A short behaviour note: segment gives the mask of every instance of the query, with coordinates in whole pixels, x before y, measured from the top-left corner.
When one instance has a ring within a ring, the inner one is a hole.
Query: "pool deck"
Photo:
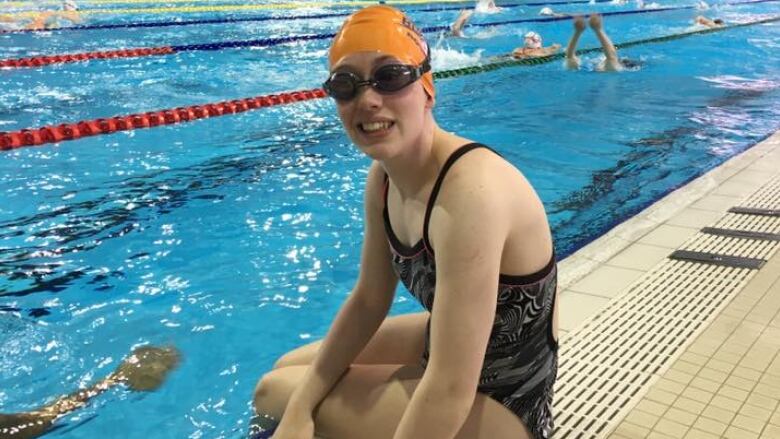
[[[744,279],[707,315],[701,326],[691,331],[668,355],[662,365],[655,368],[621,410],[617,418],[609,421],[609,428],[595,433],[577,425],[563,432],[563,437],[583,437],[623,439],[644,438],[733,438],[780,439],[780,277],[780,253],[773,242],[766,252],[768,262],[758,270],[743,270]],[[729,208],[740,205],[749,196],[769,184],[780,181],[780,135],[779,131],[763,141],[665,197],[561,262],[559,272],[561,345],[578,345],[584,327],[595,325],[594,320],[605,320],[617,302],[625,301],[630,291],[637,295],[637,284],[650,276],[662,277],[658,269],[668,263],[670,254],[701,234],[701,229],[724,219]],[[780,190],[769,201],[772,209],[780,209]],[[780,227],[768,223],[769,233],[780,234]],[[562,359],[569,351],[562,350]]]

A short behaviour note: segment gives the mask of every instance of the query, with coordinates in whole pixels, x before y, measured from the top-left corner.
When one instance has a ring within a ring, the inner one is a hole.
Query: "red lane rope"
[[[165,125],[171,125],[200,119],[244,112],[260,108],[322,98],[327,96],[323,89],[311,89],[232,100],[202,105],[198,105],[119,116],[84,121],[9,132],[0,132],[0,150],[7,150],[77,139],[97,135]]]
[[[45,56],[38,56],[25,58],[9,59],[0,60],[0,68],[11,68],[36,67],[53,64],[70,63],[95,59],[124,58],[163,55],[172,54],[176,52],[174,48],[169,46],[161,47],[126,49],[69,54]]]

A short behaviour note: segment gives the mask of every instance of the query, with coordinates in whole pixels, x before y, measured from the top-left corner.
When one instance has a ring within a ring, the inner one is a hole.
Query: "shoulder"
[[[380,211],[383,207],[384,192],[385,182],[387,178],[386,173],[378,161],[372,161],[367,173],[365,188],[364,201],[367,209],[369,208],[373,210],[379,209]]]

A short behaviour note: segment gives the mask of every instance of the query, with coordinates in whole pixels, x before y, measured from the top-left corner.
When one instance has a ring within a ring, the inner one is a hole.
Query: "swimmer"
[[[470,9],[464,9],[460,11],[459,15],[456,20],[451,27],[450,34],[448,35],[455,37],[464,37],[463,28],[474,13],[474,10]]]
[[[589,18],[589,24],[601,43],[605,59],[600,62],[596,69],[598,71],[621,71],[627,68],[632,68],[638,66],[637,62],[626,58],[622,59],[618,58],[616,49],[611,41],[604,31],[603,28],[602,18],[600,14],[592,14]],[[572,69],[579,69],[580,65],[580,61],[576,54],[576,48],[579,39],[586,27],[585,21],[582,16],[578,16],[573,19],[574,25],[574,32],[567,46],[565,60],[567,68]]]
[[[539,11],[539,15],[543,16],[560,17],[567,16],[567,14],[559,13],[552,10],[552,8],[548,7],[544,7]]]
[[[16,439],[31,439],[42,435],[51,430],[56,420],[68,413],[84,406],[94,397],[117,385],[123,384],[133,391],[152,391],[158,389],[169,372],[177,366],[180,360],[180,353],[174,347],[163,347],[143,346],[133,350],[130,356],[121,363],[116,370],[99,382],[87,388],[59,398],[49,405],[30,412],[10,414],[0,414],[0,437]]]
[[[700,0],[696,5],[696,9],[702,11],[707,10],[711,9],[710,8],[709,4],[705,1],[704,0]]]
[[[537,33],[532,31],[525,34],[524,39],[524,46],[516,49],[512,52],[512,56],[517,59],[526,58],[532,58],[548,56],[558,52],[562,46],[556,43],[548,47],[543,47],[542,42],[542,37]]]
[[[25,29],[26,30],[52,30],[63,26],[63,20],[74,24],[79,24],[83,21],[77,5],[74,0],[65,0],[62,4],[62,11],[41,11],[31,17],[16,18],[9,15],[0,16],[0,25],[6,24],[0,28],[1,30],[10,31]]]
[[[699,25],[710,28],[718,28],[726,26],[722,19],[710,19],[704,16],[700,15],[694,19],[694,24]]]
[[[551,409],[557,361],[556,314],[556,264],[548,221],[538,194],[519,170],[488,147],[440,128],[432,114],[437,97],[430,65],[430,52],[423,36],[403,13],[391,7],[372,5],[347,18],[329,49],[329,76],[323,87],[333,101],[345,130],[355,147],[371,159],[364,191],[364,236],[359,273],[353,288],[324,339],[284,354],[256,385],[253,402],[257,415],[281,419],[273,439],[325,437],[389,439],[450,438],[528,439],[550,437],[553,426]],[[387,318],[399,279],[426,310]]]
[[[483,12],[494,13],[502,10],[495,4],[495,0],[477,0],[475,7],[475,10],[479,12]]]

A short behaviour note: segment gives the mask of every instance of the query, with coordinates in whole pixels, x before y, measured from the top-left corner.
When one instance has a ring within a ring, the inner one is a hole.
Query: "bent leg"
[[[375,439],[391,439],[423,374],[423,369],[419,366],[383,365],[353,365],[320,405],[315,415],[315,427],[318,436],[342,439],[362,439],[368,437]],[[531,439],[530,434],[519,418],[498,402],[482,394],[477,394],[470,412],[456,439]],[[292,366],[269,372],[261,381],[255,393],[254,402],[256,411],[280,419],[283,414],[287,401],[298,383],[303,379],[308,366]]]
[[[585,28],[585,24],[584,19],[580,16],[578,16],[573,19],[574,27],[574,31],[571,38],[568,43],[566,50],[566,66],[570,69],[578,69],[580,65],[579,59],[576,54],[576,49],[579,39]]]
[[[355,360],[354,364],[419,364],[424,349],[425,337],[425,330],[429,315],[429,312],[418,312],[386,318],[363,350]],[[317,341],[298,348],[285,354],[276,361],[274,369],[297,365],[311,365],[323,341]]]

